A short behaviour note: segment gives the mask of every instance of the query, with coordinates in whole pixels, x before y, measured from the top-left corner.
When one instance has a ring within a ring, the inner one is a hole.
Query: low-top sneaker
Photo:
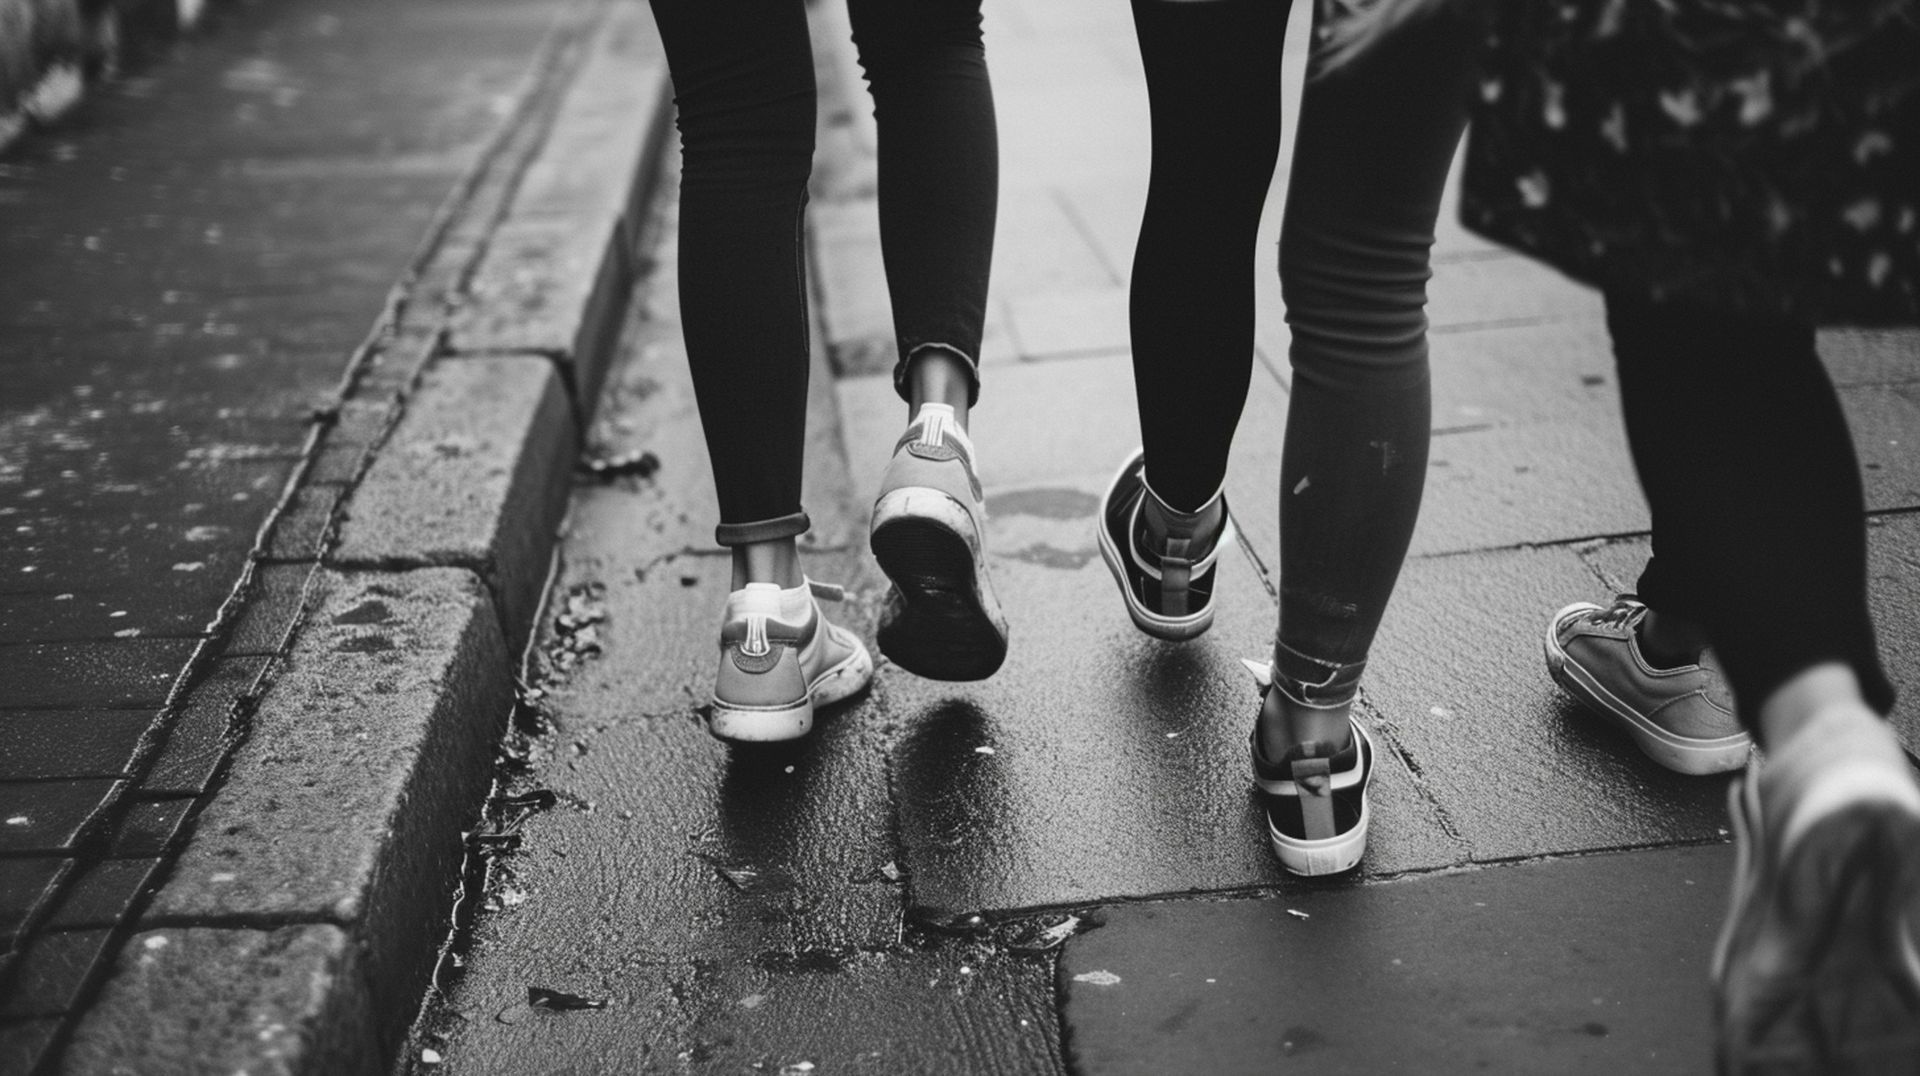
[[[1314,876],[1338,873],[1356,867],[1365,851],[1369,823],[1368,787],[1373,767],[1374,746],[1362,723],[1349,716],[1350,738],[1344,746],[1314,741],[1298,744],[1277,761],[1264,756],[1257,727],[1249,740],[1254,780],[1263,797],[1271,846],[1283,866],[1294,874]],[[1268,692],[1274,690],[1271,665],[1243,660],[1260,687],[1263,706]]]
[[[989,580],[984,548],[986,516],[983,491],[976,470],[974,446],[948,404],[923,403],[899,442],[882,480],[871,523],[871,548],[881,568],[893,583],[880,617],[876,638],[882,653],[903,669],[928,678],[958,681],[985,679],[1001,667],[1008,649],[1008,627]]]
[[[842,595],[840,588],[808,581],[800,587],[784,589],[773,583],[751,583],[729,594],[721,634],[721,654],[713,692],[708,730],[718,739],[745,744],[798,739],[812,729],[815,708],[845,700],[866,688],[872,679],[873,661],[864,644],[850,632],[828,621],[818,606],[815,596],[837,601]]]
[[[1916,946],[1916,921],[1920,919],[1920,790],[1891,728],[1863,713],[1859,720],[1808,729],[1733,784],[1729,802],[1737,846],[1731,908],[1712,961],[1721,1073],[1920,1073],[1920,946]]]
[[[1140,630],[1155,637],[1176,641],[1194,638],[1209,630],[1214,618],[1213,596],[1220,553],[1232,544],[1235,533],[1230,511],[1226,511],[1222,494],[1221,522],[1214,532],[1205,534],[1173,524],[1164,542],[1153,541],[1142,518],[1144,502],[1153,494],[1145,482],[1143,448],[1129,456],[1111,481],[1102,500],[1098,534],[1100,553],[1122,592],[1131,619]]]
[[[1626,594],[1606,608],[1590,602],[1573,603],[1556,612],[1547,625],[1543,650],[1550,674],[1575,700],[1622,728],[1645,754],[1666,768],[1685,774],[1707,774],[1735,770],[1746,764],[1753,741],[1737,719],[1731,691],[1710,647],[1695,663],[1658,669],[1645,658],[1636,633],[1648,607]]]

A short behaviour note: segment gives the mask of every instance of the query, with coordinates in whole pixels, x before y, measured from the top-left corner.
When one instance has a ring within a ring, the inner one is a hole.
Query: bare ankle
[[[730,589],[738,590],[750,583],[773,583],[785,589],[800,586],[803,581],[795,539],[789,537],[766,542],[749,543],[732,547],[732,575]]]
[[[1258,732],[1263,753],[1270,760],[1278,760],[1294,747],[1309,742],[1323,743],[1336,750],[1346,747],[1351,737],[1350,704],[1327,708],[1310,707],[1296,702],[1275,687],[1268,692],[1258,720]]]
[[[932,403],[946,404],[952,408],[955,419],[962,429],[967,429],[973,385],[971,365],[958,355],[943,348],[927,347],[915,352],[908,360],[905,382],[909,398],[909,422],[916,416],[923,404]]]

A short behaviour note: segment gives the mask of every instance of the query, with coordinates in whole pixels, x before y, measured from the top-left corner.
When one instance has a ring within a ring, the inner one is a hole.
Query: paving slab
[[[77,1008],[96,964],[106,950],[112,931],[104,929],[52,930],[37,933],[22,949],[12,969],[8,992],[0,1001],[0,1020],[19,1020],[66,1014]]]
[[[653,1073],[703,1071],[1004,1074],[1064,1074],[1047,961],[976,951],[970,945],[949,941],[893,953],[842,951],[723,964],[636,962],[617,976],[507,982],[490,994],[463,995],[474,1031],[461,1036],[440,1070],[451,1073],[619,1071]],[[585,991],[609,1005],[594,1011],[557,1012],[528,1009],[526,987],[550,983],[554,988]],[[495,949],[476,960],[475,970],[483,974],[508,953]]]
[[[108,849],[111,858],[143,858],[156,857],[176,851],[174,843],[181,835],[188,813],[194,802],[190,796],[139,800],[129,803],[120,818]]]
[[[0,780],[14,780],[125,776],[141,738],[151,724],[155,714],[144,710],[78,710],[74,711],[0,711]]]
[[[1570,540],[1647,530],[1649,522],[1622,426],[1616,416],[1597,406],[1588,415],[1555,422],[1538,422],[1463,431],[1434,437],[1429,447],[1428,478],[1409,556],[1421,556]]]
[[[45,781],[0,783],[0,853],[17,854],[73,851],[90,832],[111,799],[125,787],[125,782],[113,779],[89,778]]]
[[[104,708],[158,711],[167,698],[178,673],[199,645],[199,639],[135,639],[0,646],[0,697],[6,698],[10,707],[25,709],[55,709]]]
[[[21,931],[47,908],[74,867],[74,861],[67,857],[49,855],[29,858],[15,858],[8,861],[8,869],[0,874],[0,943],[0,951],[13,950]]]
[[[247,599],[227,638],[222,657],[230,659],[245,657],[269,657],[282,653],[293,629],[304,612],[308,582],[317,567],[312,561],[293,564],[264,564],[256,568],[250,581]]]
[[[1920,390],[1898,386],[1862,385],[1843,388],[1838,392],[1850,426],[1861,467],[1869,510],[1920,507],[1920,431]]]
[[[27,1072],[58,1034],[63,1024],[63,1018],[52,1017],[0,1023],[0,1070],[11,1072]]]
[[[269,663],[267,656],[221,658],[213,663],[205,678],[194,687],[166,728],[152,763],[140,778],[141,791],[154,795],[200,795],[209,789],[231,750],[235,734],[234,720],[237,707],[254,696]]]
[[[1251,1073],[1289,1072],[1698,1073],[1711,1068],[1707,958],[1723,912],[1732,849],[1711,846],[1547,861],[1339,890],[1311,889],[1276,899],[1133,905],[1106,910],[1103,927],[1069,940],[1058,971],[1068,1062],[1084,1076],[1174,1072]]]
[[[1887,329],[1833,328],[1821,330],[1817,338],[1817,347],[1836,383],[1842,385],[1876,383],[1912,383],[1920,378],[1920,330],[1908,328]]]
[[[1597,591],[1594,573],[1572,548],[1553,547],[1415,560],[1406,565],[1371,654],[1361,697],[1477,860],[1719,839],[1725,835],[1725,777],[1688,777],[1669,772],[1641,755],[1626,736],[1574,704],[1548,677],[1540,650],[1546,619],[1556,608]]]
[[[328,924],[265,930],[196,928],[147,931],[131,937],[101,995],[78,1024],[60,1063],[64,1072],[107,1072],[138,1057],[142,1071],[165,1073],[246,1071],[264,1076],[316,1072],[376,1072],[385,1070],[385,1055],[378,1049],[375,1014],[364,1009],[366,990],[341,988],[344,981],[365,974],[360,951],[346,932]]]
[[[1429,337],[1433,393],[1433,426],[1436,431],[1455,431],[1538,422],[1590,421],[1602,416],[1619,424],[1619,401],[1611,345],[1605,332],[1586,320],[1490,328],[1476,332],[1437,334]]]
[[[1869,593],[1884,667],[1899,692],[1892,718],[1909,752],[1920,756],[1920,619],[1913,614],[1920,609],[1920,515],[1901,515],[1871,519],[1868,531],[1869,565]]]
[[[51,930],[109,929],[118,925],[136,901],[156,883],[163,863],[157,858],[97,860],[81,871],[63,896],[58,908],[47,922]]]

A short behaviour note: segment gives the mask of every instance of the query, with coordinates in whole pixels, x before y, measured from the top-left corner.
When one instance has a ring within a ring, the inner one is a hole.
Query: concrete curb
[[[265,639],[270,665],[231,708],[224,782],[201,804],[190,837],[65,1051],[63,1072],[378,1072],[392,1066],[427,985],[454,901],[465,841],[491,781],[495,748],[512,704],[516,661],[536,618],[581,436],[625,318],[633,277],[631,243],[671,113],[665,63],[644,4],[597,2],[538,57],[527,103],[436,225],[414,273],[347,374],[339,406],[316,430],[305,465],[260,544],[253,577],[216,662],[234,659],[236,641]]]

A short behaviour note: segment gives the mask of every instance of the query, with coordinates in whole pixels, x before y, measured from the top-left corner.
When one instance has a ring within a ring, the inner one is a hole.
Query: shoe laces
[[[1646,607],[1639,603],[1626,600],[1617,600],[1610,606],[1590,614],[1591,622],[1597,626],[1618,627],[1626,626],[1642,615]]]

